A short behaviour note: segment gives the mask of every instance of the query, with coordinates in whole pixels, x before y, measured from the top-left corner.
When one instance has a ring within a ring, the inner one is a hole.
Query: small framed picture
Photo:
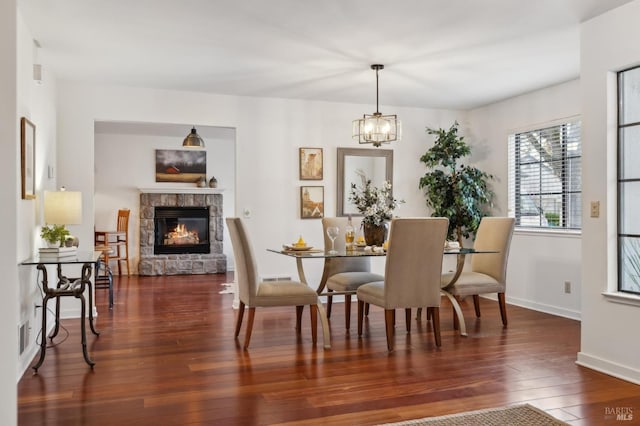
[[[36,129],[34,124],[26,118],[22,116],[21,121],[21,187],[22,199],[35,199],[35,147]]]
[[[322,218],[324,215],[324,186],[300,186],[300,195],[301,217],[303,219],[307,219]]]
[[[299,148],[299,174],[300,180],[323,180],[323,152],[322,148]]]

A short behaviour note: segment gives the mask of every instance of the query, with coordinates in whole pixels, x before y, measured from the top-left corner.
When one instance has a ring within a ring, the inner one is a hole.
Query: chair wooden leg
[[[427,307],[426,314],[426,320],[429,321],[432,319],[432,317],[431,319],[432,314],[431,310],[428,308]]]
[[[358,330],[358,336],[362,335],[363,326],[364,308],[365,303],[362,301],[358,300],[358,307],[357,312],[358,322],[357,326]]]
[[[236,338],[238,337],[240,332],[243,319],[243,317],[245,309],[245,304],[241,301],[239,305],[239,310],[238,310],[236,322],[235,337]]]
[[[433,327],[436,346],[439,347],[441,346],[440,320],[439,315],[439,307],[432,307],[428,309],[431,311],[431,316],[433,320]]]
[[[393,323],[393,332],[395,335],[395,326],[396,316],[396,312],[394,308],[392,311],[392,316],[393,320],[392,325]]]
[[[327,318],[330,318],[332,310],[332,304],[333,296],[329,294],[327,296],[327,303],[326,312]],[[328,289],[327,293],[332,293],[333,291],[334,290]]]
[[[346,293],[344,302],[345,306],[345,326],[348,331],[350,327],[351,307],[351,295]]]
[[[367,316],[369,315],[369,309],[370,305],[371,304],[367,303],[365,305],[365,310],[364,315]]]
[[[317,342],[317,325],[318,313],[318,309],[317,305],[310,305],[310,312],[312,339],[313,345],[315,346]]]
[[[498,293],[498,297],[500,310],[502,321],[504,326],[507,326],[507,315],[506,308],[505,293]]]
[[[301,323],[303,311],[304,306],[296,306],[296,333],[299,334],[301,333]]]
[[[395,315],[395,310],[385,310],[385,324],[387,341],[388,351],[394,351],[394,342],[395,338],[394,337]]]
[[[480,310],[480,306],[479,295],[473,295],[474,306],[475,310],[476,317],[480,318],[481,315]]]
[[[255,307],[250,307],[249,310],[248,314],[248,318],[245,335],[244,349],[248,348],[251,337],[252,329],[254,321],[255,313]]]
[[[405,308],[405,314],[406,330],[408,334],[411,330],[411,308]]]
[[[129,261],[128,242],[128,240],[125,246],[126,266],[127,272],[127,276],[131,275],[130,274]]]

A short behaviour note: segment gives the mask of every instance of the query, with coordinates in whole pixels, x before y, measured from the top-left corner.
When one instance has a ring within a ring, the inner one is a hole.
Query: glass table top
[[[21,265],[28,265],[49,264],[53,265],[58,264],[74,264],[95,263],[101,255],[101,251],[78,251],[73,255],[58,257],[50,255],[45,255],[41,256],[37,254],[21,262]]]

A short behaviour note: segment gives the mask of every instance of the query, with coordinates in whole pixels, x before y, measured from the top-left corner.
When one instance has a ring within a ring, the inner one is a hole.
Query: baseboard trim
[[[579,352],[577,357],[576,364],[632,383],[640,385],[640,370],[617,363],[597,357],[597,356],[587,354],[583,352]]]
[[[509,304],[541,312],[563,317],[574,320],[581,321],[581,312],[567,309],[560,307],[538,303],[523,299],[515,298],[507,296],[505,301]],[[483,295],[482,297],[497,301],[497,297],[493,295]]]

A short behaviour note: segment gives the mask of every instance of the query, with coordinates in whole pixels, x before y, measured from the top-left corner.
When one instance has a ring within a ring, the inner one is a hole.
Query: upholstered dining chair
[[[476,317],[480,317],[479,294],[497,293],[500,311],[503,325],[507,326],[507,316],[505,299],[507,264],[511,241],[515,223],[515,218],[499,217],[483,217],[476,233],[474,248],[478,250],[492,250],[496,253],[485,253],[473,255],[471,261],[471,270],[463,271],[457,280],[451,285],[447,285],[452,279],[454,273],[446,273],[442,275],[442,283],[444,290],[453,296],[462,299],[468,296],[473,296]],[[457,324],[457,317],[454,311],[454,324]]]
[[[226,222],[232,243],[235,262],[235,272],[239,295],[240,304],[236,322],[235,338],[238,338],[241,329],[245,308],[249,308],[248,318],[245,332],[244,349],[248,348],[250,342],[256,307],[295,306],[297,314],[296,323],[296,332],[300,334],[302,309],[306,305],[310,305],[312,339],[313,343],[317,343],[317,324],[318,306],[321,302],[315,290],[304,284],[294,281],[280,281],[260,282],[257,266],[251,245],[245,228],[240,218],[227,218]]]
[[[388,350],[393,351],[394,343],[395,309],[405,308],[406,331],[410,333],[411,308],[427,307],[428,313],[432,319],[436,347],[441,345],[439,317],[441,278],[443,251],[448,225],[448,218],[395,218],[391,223],[386,260],[384,280],[361,285],[357,290],[358,304],[358,336],[362,335],[365,302],[366,303],[384,308],[387,343]]]
[[[344,295],[345,321],[345,328],[350,329],[351,300],[351,296],[355,294],[358,287],[363,284],[375,281],[382,281],[385,277],[370,272],[370,259],[367,257],[360,257],[356,258],[325,258],[323,274],[321,280],[321,286],[324,282],[329,293],[335,292],[339,292]],[[344,230],[349,220],[345,217],[326,217],[322,219],[325,251],[332,246],[326,231],[329,226],[337,226],[341,231],[341,238],[336,238],[335,243],[335,247],[337,251],[344,251],[345,247]],[[327,316],[330,317],[332,307],[333,295],[327,296]],[[356,229],[359,225],[359,221],[355,220],[353,224]]]

